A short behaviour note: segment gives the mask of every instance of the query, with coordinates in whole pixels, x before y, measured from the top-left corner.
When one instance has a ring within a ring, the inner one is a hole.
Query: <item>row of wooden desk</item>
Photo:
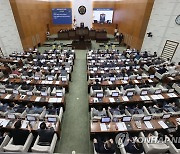
[[[23,65],[23,64],[22,60],[17,60],[11,59],[7,58],[9,59],[4,58],[0,58],[0,62],[6,64],[4,63],[16,64],[18,67],[22,67]]]
[[[90,95],[89,100],[89,105],[90,109],[91,107],[100,106],[98,105],[103,106],[111,106],[115,105],[116,106],[123,103],[124,104],[125,102],[128,106],[128,104],[136,103],[140,103],[149,101],[160,100],[164,100],[175,99],[180,98],[180,95],[179,95],[175,93],[162,93],[159,95],[146,95],[148,96],[148,100],[147,98],[146,100],[144,96],[136,95],[135,95],[130,98],[126,97],[128,96],[111,97],[103,97],[101,101],[95,101],[98,99],[95,97],[91,97]]]
[[[119,130],[117,126],[117,123],[119,122],[114,122],[106,123],[107,128],[108,129],[104,131],[102,130],[101,129],[101,123],[100,121],[96,122],[90,121],[90,129],[91,135],[99,133],[112,133],[127,132],[127,131],[130,132],[147,131],[154,130],[152,131],[156,130],[163,129],[161,125],[158,122],[162,120],[163,121],[165,121],[165,119],[153,119],[151,120],[150,121],[150,122],[153,127],[154,128],[147,128],[143,121],[141,119],[141,128],[137,128],[137,127],[134,120],[131,120],[130,124],[132,129],[123,130]],[[179,126],[180,124],[176,119],[178,118],[179,120],[179,116],[173,116],[175,117],[171,117],[167,120],[175,126],[173,127]]]

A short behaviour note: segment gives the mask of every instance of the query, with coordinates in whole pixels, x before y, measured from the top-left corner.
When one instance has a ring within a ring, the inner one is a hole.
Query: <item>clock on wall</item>
[[[80,6],[78,9],[79,14],[84,15],[86,12],[86,7],[84,6]]]
[[[176,24],[180,25],[180,15],[178,15],[175,20]]]

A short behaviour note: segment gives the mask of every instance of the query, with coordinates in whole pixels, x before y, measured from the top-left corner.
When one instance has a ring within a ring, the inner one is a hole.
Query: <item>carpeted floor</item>
[[[69,92],[66,96],[66,109],[63,116],[62,126],[61,133],[61,138],[57,144],[55,152],[60,153],[71,153],[72,151],[76,151],[76,153],[92,153],[92,146],[90,142],[89,123],[88,101],[88,96],[86,70],[86,52],[88,51],[82,50],[77,50],[75,51],[76,55],[76,58],[74,68],[72,75],[72,82],[70,82],[69,88]]]

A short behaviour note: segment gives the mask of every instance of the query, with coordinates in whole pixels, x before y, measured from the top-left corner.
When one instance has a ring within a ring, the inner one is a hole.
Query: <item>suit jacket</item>
[[[103,154],[101,153],[105,154],[103,153],[109,153],[113,154],[115,151],[115,147],[114,143],[110,149],[105,149],[104,144],[102,141],[97,142],[99,143],[94,143],[95,148],[96,152]]]
[[[12,130],[9,135],[11,137],[13,137],[13,143],[16,145],[24,145],[24,144],[26,141],[29,134],[29,130],[17,129],[12,129]]]

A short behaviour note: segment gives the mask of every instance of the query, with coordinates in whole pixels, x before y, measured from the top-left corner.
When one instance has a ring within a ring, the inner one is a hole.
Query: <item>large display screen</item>
[[[113,9],[111,8],[94,8],[93,11],[93,22],[96,23],[112,23],[113,15]]]
[[[52,14],[53,24],[72,24],[72,9],[70,8],[53,8],[52,10]]]

